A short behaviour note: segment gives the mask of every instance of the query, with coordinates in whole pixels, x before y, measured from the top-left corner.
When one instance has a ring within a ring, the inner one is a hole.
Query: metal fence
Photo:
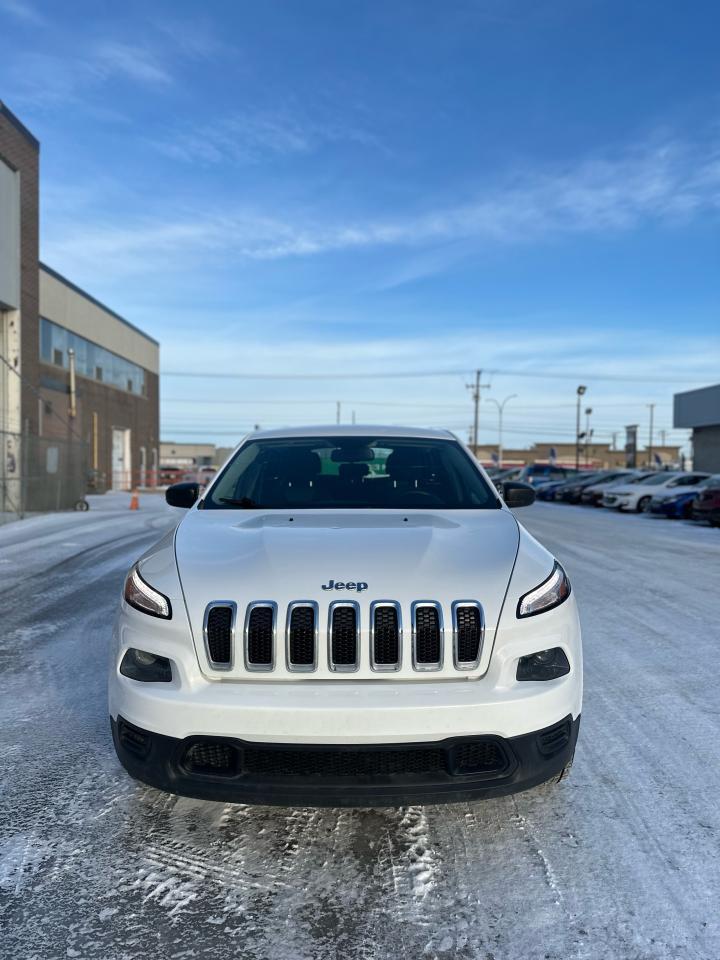
[[[82,441],[40,437],[0,431],[2,443],[2,457],[0,461],[0,524],[33,513],[76,508],[82,502],[87,491],[100,486],[88,473],[88,447]]]

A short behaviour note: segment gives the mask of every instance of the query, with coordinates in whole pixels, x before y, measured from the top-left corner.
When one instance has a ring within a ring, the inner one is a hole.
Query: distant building
[[[160,461],[162,466],[186,467],[215,465],[215,455],[216,449],[214,444],[183,443],[167,442],[160,443]]]
[[[158,465],[159,429],[159,347],[156,341],[70,281],[39,262],[39,142],[0,101],[0,431],[3,449],[0,459],[0,511],[46,510],[70,506],[89,489],[126,489],[139,484],[153,484]]]
[[[182,467],[221,466],[234,450],[236,447],[217,447],[213,444],[164,442],[160,443],[160,459],[161,467]]]
[[[536,442],[526,449],[503,448],[503,465],[509,467],[535,463],[547,463],[552,460],[560,466],[574,467],[576,460],[576,443],[556,442]],[[586,447],[580,446],[580,467],[602,469],[626,466],[626,454],[624,450],[614,448],[609,444],[590,442]],[[647,450],[639,450],[637,454],[637,466],[659,466],[668,467],[681,464],[680,447],[663,445],[652,447],[652,458]],[[477,448],[478,459],[487,466],[494,463],[493,455],[497,456],[498,449],[496,445],[482,445]],[[661,460],[659,465],[656,460],[656,455]]]
[[[674,398],[674,426],[680,428],[690,428],[692,432],[693,466],[697,471],[720,472],[720,384],[676,394]]]

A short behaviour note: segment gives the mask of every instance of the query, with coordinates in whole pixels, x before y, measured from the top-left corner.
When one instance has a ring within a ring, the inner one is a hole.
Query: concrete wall
[[[155,341],[47,267],[42,265],[40,271],[40,315],[134,363],[155,374],[159,374],[159,346]]]
[[[694,427],[720,426],[720,384],[674,395],[674,427]]]
[[[20,308],[20,175],[0,158],[0,304],[7,308]]]
[[[701,427],[693,429],[693,466],[696,470],[714,473],[720,473],[720,425],[716,426]]]

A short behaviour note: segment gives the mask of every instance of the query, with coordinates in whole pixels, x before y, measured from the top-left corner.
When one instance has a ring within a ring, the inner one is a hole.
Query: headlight
[[[124,587],[124,599],[129,605],[142,612],[159,618],[170,619],[172,615],[171,606],[169,599],[149,585],[140,575],[136,564],[131,570],[126,579]]]
[[[520,598],[517,609],[517,617],[520,618],[532,616],[558,606],[567,599],[571,591],[570,583],[562,567],[556,561],[551,575],[541,584]]]

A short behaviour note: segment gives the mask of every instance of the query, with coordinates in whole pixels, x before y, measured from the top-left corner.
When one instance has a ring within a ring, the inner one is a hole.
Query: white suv
[[[531,504],[535,493],[525,483],[505,483],[503,500],[468,450],[449,432],[372,427],[323,427],[254,433],[242,443],[206,491],[189,482],[168,488],[168,503],[190,508],[177,527],[141,557],[128,574],[115,630],[110,672],[109,702],[115,746],[121,762],[134,777],[166,790],[195,797],[254,803],[371,806],[450,801],[502,795],[561,777],[572,761],[579,725],[582,694],[581,636],[574,596],[562,567],[517,521],[508,507]]]

